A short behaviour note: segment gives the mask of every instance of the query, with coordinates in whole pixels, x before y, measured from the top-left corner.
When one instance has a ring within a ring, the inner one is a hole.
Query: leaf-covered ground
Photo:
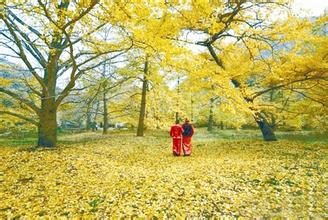
[[[275,216],[294,217],[303,217],[307,216],[328,218],[327,201],[327,144],[304,144],[295,142],[281,141],[270,143],[242,140],[236,141],[195,138],[192,157],[175,157],[171,156],[171,142],[167,137],[158,135],[138,138],[128,133],[117,135],[110,135],[104,139],[70,145],[63,145],[55,150],[33,150],[26,148],[0,147],[0,218],[27,217],[33,219],[39,216],[96,217],[116,216],[123,217],[133,216],[146,217],[202,217],[218,216],[271,217]]]

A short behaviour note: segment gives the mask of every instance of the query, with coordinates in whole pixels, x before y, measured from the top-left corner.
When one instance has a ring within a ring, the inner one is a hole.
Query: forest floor
[[[173,157],[171,153],[171,141],[165,132],[149,132],[145,137],[139,138],[129,131],[122,131],[103,136],[99,133],[76,134],[61,136],[59,148],[52,150],[38,149],[28,146],[32,139],[20,144],[14,139],[0,139],[0,218],[23,218],[34,219],[41,216],[64,217],[96,217],[100,218],[108,216],[129,217],[155,217],[159,218],[228,216],[235,217],[311,217],[327,218],[327,172],[328,146],[326,139],[300,138],[302,134],[283,137],[280,141],[268,143],[243,131],[220,133],[198,132],[193,141],[193,152],[191,157]]]

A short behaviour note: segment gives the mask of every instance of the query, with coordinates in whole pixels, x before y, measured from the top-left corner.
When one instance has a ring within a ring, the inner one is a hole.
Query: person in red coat
[[[183,135],[182,141],[182,145],[184,156],[190,156],[191,154],[192,146],[191,141],[192,137],[194,134],[194,127],[190,124],[188,119],[186,117],[185,122],[182,126],[183,131],[182,135]]]
[[[170,133],[171,138],[172,136],[173,142],[173,146],[172,148],[174,157],[175,156],[180,156],[181,152],[181,146],[182,134],[183,130],[178,120],[177,120],[173,126],[171,126]]]

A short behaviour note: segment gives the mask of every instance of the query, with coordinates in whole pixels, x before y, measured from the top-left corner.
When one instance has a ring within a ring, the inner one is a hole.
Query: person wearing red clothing
[[[172,145],[173,155],[176,156],[180,156],[181,152],[181,146],[182,134],[183,130],[178,120],[175,123],[175,125],[171,126],[170,133],[171,138],[172,136],[173,142],[173,147]]]
[[[188,119],[186,117],[185,122],[182,126],[183,131],[182,136],[182,147],[184,155],[185,156],[190,156],[191,154],[192,147],[191,140],[194,133],[194,127],[190,124]]]

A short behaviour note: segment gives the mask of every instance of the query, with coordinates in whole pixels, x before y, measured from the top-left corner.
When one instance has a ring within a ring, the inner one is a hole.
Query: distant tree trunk
[[[87,106],[86,113],[86,130],[89,131],[91,130],[91,114],[90,109],[91,111],[92,102],[89,102]]]
[[[191,111],[190,116],[191,118],[190,117],[191,121],[194,121],[194,118],[193,105],[194,102],[191,95],[191,101],[190,99],[191,103],[190,102],[191,106]]]
[[[98,90],[96,94],[95,94],[93,98],[89,99],[88,103],[87,101],[86,117],[86,129],[87,131],[91,130],[91,121],[92,123],[91,117],[92,115],[91,110],[94,104],[94,101],[98,93],[99,89]]]
[[[96,122],[98,114],[100,103],[101,102],[97,101],[95,114],[94,117],[93,121]]]
[[[178,122],[179,122],[179,113],[177,111],[175,114],[175,121]]]
[[[108,112],[107,103],[106,90],[104,90],[103,97],[103,134],[107,134],[108,128]]]
[[[223,121],[220,121],[220,129],[223,130],[224,128],[224,126]]]
[[[263,114],[264,113],[256,113],[255,115],[255,119],[262,133],[263,139],[266,141],[276,141],[277,139],[274,133],[274,131],[271,127],[266,118]]]
[[[146,108],[146,104],[147,86],[148,82],[147,78],[148,70],[148,62],[147,60],[145,61],[143,78],[142,87],[142,91],[141,104],[139,117],[139,121],[137,131],[137,136],[143,136],[144,134],[144,123]]]
[[[87,111],[86,118],[86,130],[88,131],[92,128],[90,127],[91,121],[91,113],[89,112],[89,108]]]
[[[208,121],[208,125],[207,129],[208,131],[212,131],[213,129],[214,122],[213,115],[213,108],[214,100],[212,97],[210,100],[210,108]]]
[[[102,74],[103,80],[104,80],[102,85],[103,91],[103,134],[107,134],[108,128],[108,117],[107,100],[106,94],[107,92],[107,87],[108,83],[106,75],[106,67],[107,63],[105,62],[103,65],[103,69]]]

